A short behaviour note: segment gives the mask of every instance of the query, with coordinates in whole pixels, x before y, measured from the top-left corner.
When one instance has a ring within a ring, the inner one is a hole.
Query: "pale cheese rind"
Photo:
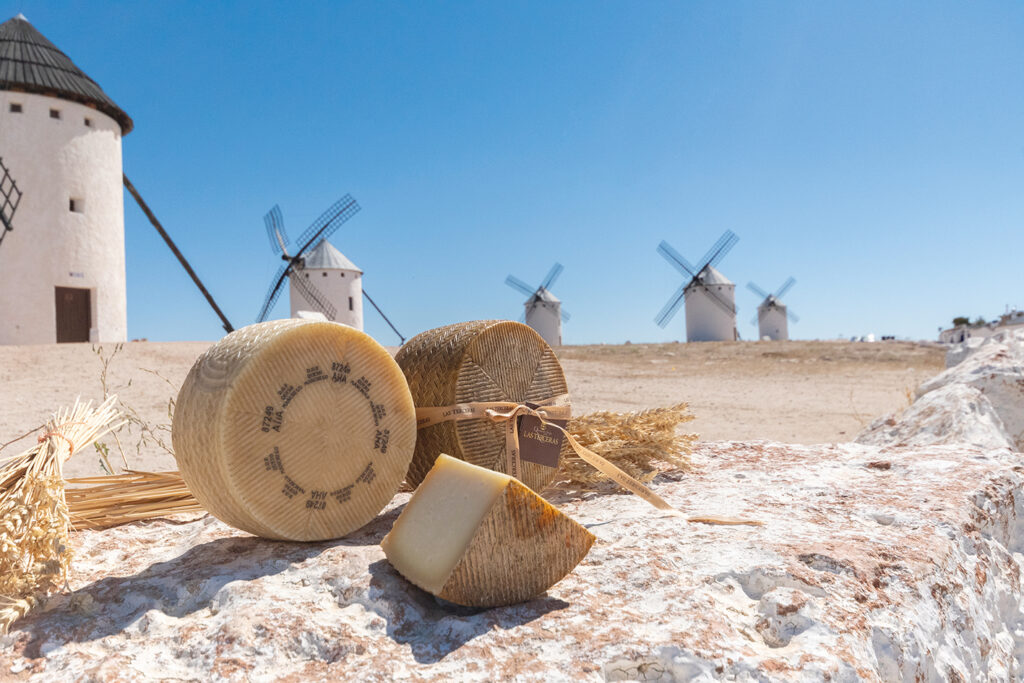
[[[405,379],[388,352],[365,333],[337,323],[296,320],[285,320],[251,325],[226,336],[197,360],[179,394],[172,431],[175,453],[184,479],[198,500],[215,516],[236,527],[264,537],[291,540],[322,540],[341,537],[370,521],[395,494],[411,459],[415,441],[415,412]]]
[[[441,454],[381,545],[389,561],[408,580],[434,595],[459,605],[489,607],[519,603],[541,594],[564,577],[584,558],[595,539],[590,532],[513,478]]]

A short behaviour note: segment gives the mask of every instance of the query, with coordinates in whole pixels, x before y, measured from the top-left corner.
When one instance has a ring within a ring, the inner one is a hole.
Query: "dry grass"
[[[58,411],[46,424],[37,444],[23,453],[0,461],[0,623],[0,633],[6,633],[12,623],[26,613],[43,597],[65,584],[71,560],[68,535],[71,526],[62,471],[64,462],[75,453],[122,424],[113,395],[94,410],[91,403],[76,403],[72,409]]]
[[[650,482],[664,466],[685,470],[689,465],[688,456],[698,436],[694,434],[678,433],[678,426],[695,418],[687,410],[687,403],[680,403],[672,406],[627,413],[600,411],[573,418],[567,429],[580,444],[608,460],[633,477],[644,483]],[[573,453],[563,460],[555,485],[562,490],[590,490],[600,488],[609,479]]]
[[[132,522],[181,513],[205,512],[188,489],[179,472],[153,473],[130,470],[124,473],[115,475],[79,478],[67,480],[66,498],[71,521],[76,529],[102,529]]]

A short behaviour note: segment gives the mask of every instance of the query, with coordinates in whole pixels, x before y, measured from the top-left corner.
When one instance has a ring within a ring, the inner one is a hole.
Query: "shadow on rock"
[[[391,527],[401,509],[396,509],[378,517],[346,538],[330,541],[305,543],[269,540],[252,536],[236,536],[216,539],[193,547],[173,559],[155,563],[133,575],[108,577],[93,582],[69,594],[54,596],[47,602],[46,611],[34,611],[17,625],[17,629],[29,635],[24,655],[33,658],[45,655],[41,650],[45,644],[48,650],[68,642],[87,642],[118,634],[149,611],[155,609],[177,618],[208,608],[224,586],[230,582],[254,580],[280,573],[335,547],[377,545]]]
[[[549,613],[569,607],[569,603],[559,599],[544,596],[516,605],[488,609],[462,607],[437,598],[408,582],[384,559],[371,564],[369,568],[371,576],[370,595],[387,621],[387,634],[396,642],[409,645],[416,662],[423,664],[436,663],[476,637],[497,629],[506,630],[528,623]]]

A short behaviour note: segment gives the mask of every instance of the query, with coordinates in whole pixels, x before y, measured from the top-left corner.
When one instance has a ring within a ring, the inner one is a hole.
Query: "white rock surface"
[[[76,563],[70,594],[52,598],[45,611],[31,615],[0,641],[0,671],[41,680],[93,679],[274,680],[281,678],[520,680],[593,680],[635,678],[670,680],[930,680],[1009,679],[1024,671],[1024,618],[1020,580],[1022,481],[1017,452],[950,446],[885,450],[862,445],[806,446],[738,442],[705,445],[696,453],[696,471],[663,476],[657,491],[687,512],[745,515],[764,521],[764,527],[693,525],[658,515],[633,495],[590,495],[587,500],[561,501],[563,508],[599,537],[586,561],[545,596],[518,606],[479,611],[445,606],[396,575],[377,545],[408,496],[398,496],[384,515],[349,539],[316,545],[270,542],[241,534],[208,517],[181,525],[162,521],[76,535]]]
[[[1018,450],[1024,450],[1024,333],[1007,331],[989,338],[962,361],[919,387],[917,391],[918,398],[947,385],[960,384],[976,388],[986,397],[1002,421],[1007,435]]]
[[[881,446],[924,446],[946,444],[964,444],[977,448],[987,449],[1002,448],[1015,449],[1015,444],[1007,434],[1002,421],[985,394],[975,387],[963,384],[954,383],[942,386],[921,396],[899,416],[891,415],[874,420],[856,439],[857,443]]]
[[[239,533],[208,517],[186,522],[160,521],[74,535],[76,555],[69,593],[56,596],[0,639],[0,676],[34,680],[469,680],[574,681],[578,680],[907,681],[1024,680],[1024,597],[1020,583],[1024,548],[1024,465],[1010,438],[1024,421],[1018,401],[1024,343],[1006,339],[988,344],[922,388],[919,400],[901,415],[868,428],[863,443],[803,446],[753,441],[701,444],[690,472],[665,472],[654,482],[657,492],[688,513],[754,517],[764,526],[711,526],[660,516],[635,496],[599,494],[554,501],[598,536],[593,549],[576,570],[539,599],[507,608],[472,610],[446,605],[411,585],[390,567],[378,545],[409,496],[400,494],[376,520],[346,540],[312,544],[270,542]]]
[[[947,369],[952,367],[958,364],[964,360],[982,345],[989,338],[983,337],[971,337],[962,342],[952,345],[946,353],[945,363]]]

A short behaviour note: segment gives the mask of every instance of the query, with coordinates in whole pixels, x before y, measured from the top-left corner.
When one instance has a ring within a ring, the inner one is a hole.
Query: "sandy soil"
[[[847,442],[875,417],[906,406],[913,388],[943,369],[944,351],[936,346],[903,342],[866,343],[793,341],[605,346],[572,346],[559,348],[576,411],[639,409],[687,401],[696,419],[688,425],[705,440],[762,439],[796,443]],[[133,342],[121,346],[77,344],[34,346],[0,346],[0,445],[40,426],[56,407],[71,404],[75,398],[103,399],[105,389],[115,394],[151,428],[147,431],[134,424],[118,436],[131,467],[147,470],[176,469],[170,450],[169,405],[196,357],[210,344],[202,342],[161,343]],[[99,455],[93,450],[72,458],[65,467],[68,477],[102,473]],[[31,446],[32,436],[0,449],[0,456],[11,455]],[[121,465],[116,443],[108,439],[112,464]]]

